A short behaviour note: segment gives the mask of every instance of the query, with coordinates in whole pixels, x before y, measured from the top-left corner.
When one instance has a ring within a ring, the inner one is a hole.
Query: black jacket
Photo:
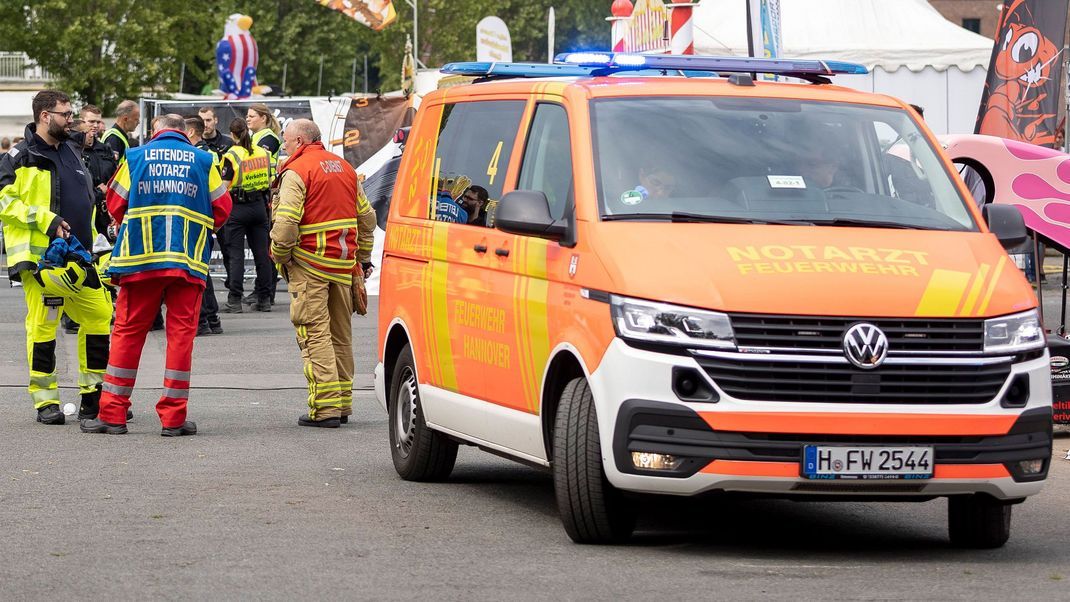
[[[233,139],[216,129],[216,135],[213,139],[202,138],[207,147],[221,157],[234,145]]]
[[[96,207],[95,226],[98,233],[105,233],[111,220],[107,210],[105,198],[106,194],[97,187],[102,184],[107,187],[118,168],[118,163],[115,159],[113,153],[106,145],[95,139],[89,148],[84,145],[85,133],[78,132],[71,135],[71,139],[79,150],[83,162],[91,174],[94,188],[94,199]]]

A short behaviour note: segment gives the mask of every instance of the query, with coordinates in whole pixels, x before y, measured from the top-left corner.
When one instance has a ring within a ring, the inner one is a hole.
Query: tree
[[[101,104],[107,111],[123,98],[137,98],[144,90],[163,89],[172,82],[177,83],[183,59],[203,51],[198,33],[209,16],[192,3],[127,0],[9,0],[0,4],[0,38],[9,49],[27,53],[30,59],[57,77],[56,87],[72,93],[79,101]]]
[[[364,54],[370,56],[370,84],[373,89],[398,89],[406,36],[412,34],[412,14],[406,0],[394,0],[399,20],[378,33],[312,0],[0,0],[0,44],[8,50],[21,51],[57,78],[56,87],[72,93],[79,101],[101,104],[108,112],[120,99],[176,91],[185,64],[185,91],[199,91],[202,86],[217,87],[214,52],[228,14],[239,12],[254,18],[252,32],[260,47],[259,82],[281,88],[285,69],[287,95],[339,94],[350,91],[353,61],[358,60],[358,77],[362,76]],[[546,61],[546,15],[551,4],[557,9],[557,46],[562,50],[609,47],[608,0],[420,0],[420,58],[431,68],[450,61],[474,60],[476,23],[485,16],[494,14],[504,19],[511,30],[514,60]],[[319,74],[321,56],[323,60],[322,87]]]
[[[243,0],[231,3],[233,10],[251,16],[254,21],[252,32],[261,50],[258,77],[259,82],[281,89],[284,66],[286,73],[286,95],[338,94],[350,92],[353,61],[358,58],[358,77],[363,69],[363,57],[370,49],[369,43],[376,33],[339,13],[325,8],[310,0]],[[321,56],[323,60],[322,86],[320,85],[319,68]]]

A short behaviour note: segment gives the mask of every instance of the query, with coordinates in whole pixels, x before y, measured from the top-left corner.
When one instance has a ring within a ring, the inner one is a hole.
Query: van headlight
[[[625,339],[642,342],[665,343],[685,346],[735,350],[736,345],[729,317],[722,313],[646,301],[611,295],[610,302],[614,325],[618,336]]]
[[[984,328],[984,353],[1003,353],[1024,351],[1043,347],[1047,343],[1037,310],[1031,310],[1023,313],[985,320]]]

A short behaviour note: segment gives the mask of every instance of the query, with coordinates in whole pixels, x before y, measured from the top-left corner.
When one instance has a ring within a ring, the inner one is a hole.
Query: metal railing
[[[11,82],[48,81],[54,78],[49,73],[32,62],[26,54],[17,52],[0,52],[0,82]]]

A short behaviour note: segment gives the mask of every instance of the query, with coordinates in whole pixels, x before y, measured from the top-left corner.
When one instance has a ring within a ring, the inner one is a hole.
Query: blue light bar
[[[834,61],[667,55],[650,55],[596,52],[577,52],[556,55],[554,64],[497,62],[467,62],[449,63],[440,69],[444,74],[479,77],[526,78],[567,77],[588,77],[627,73],[637,76],[659,75],[667,70],[689,77],[696,77],[705,74],[736,73],[764,73],[824,81],[824,77],[840,74],[866,74],[869,70],[863,65],[839,61]]]
[[[571,65],[536,63],[475,62],[458,62],[444,65],[440,71],[444,74],[480,77],[488,77],[492,76],[501,77],[538,78],[547,77],[584,77],[591,76],[604,68]]]
[[[572,65],[600,68],[607,71],[628,71],[642,69],[654,69],[735,73],[764,73],[791,76],[809,75],[814,76],[827,76],[841,74],[866,74],[869,70],[863,65],[840,61],[834,61],[729,57],[665,55],[649,55],[589,52],[559,54],[555,58],[555,64]]]

